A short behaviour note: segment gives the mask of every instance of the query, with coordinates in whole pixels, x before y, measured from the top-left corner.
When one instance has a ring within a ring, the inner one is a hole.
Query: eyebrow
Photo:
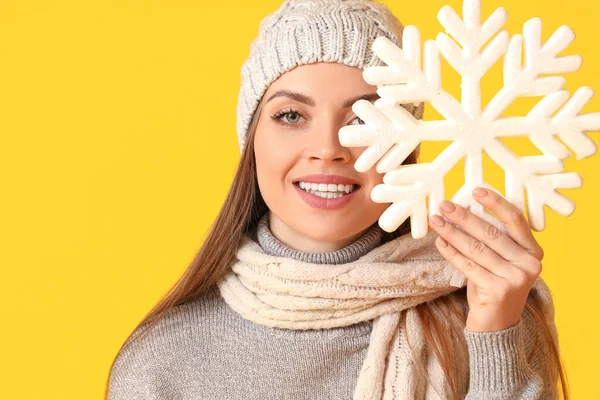
[[[293,100],[306,104],[310,106],[315,106],[316,102],[313,98],[307,95],[301,93],[283,89],[278,91],[273,94],[268,98],[267,103],[273,99],[277,97],[287,97]],[[347,100],[343,105],[344,108],[347,108],[351,106],[357,101],[362,99],[370,101],[379,99],[381,97],[376,93],[370,93],[356,96]]]

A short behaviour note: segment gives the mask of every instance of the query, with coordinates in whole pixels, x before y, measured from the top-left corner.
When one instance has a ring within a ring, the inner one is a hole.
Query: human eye
[[[364,123],[364,122],[361,118],[357,117],[352,121],[356,121],[356,120],[360,121],[359,125],[365,124]]]
[[[291,108],[282,110],[271,116],[272,119],[278,123],[284,125],[297,125],[298,118],[303,118],[301,114],[297,111]],[[288,118],[293,115],[293,118]],[[286,121],[283,120],[288,120]]]

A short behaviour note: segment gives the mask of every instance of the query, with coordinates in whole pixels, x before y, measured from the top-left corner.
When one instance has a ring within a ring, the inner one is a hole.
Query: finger
[[[536,258],[541,261],[543,257],[543,250],[534,237],[528,222],[520,209],[499,194],[493,191],[482,188],[476,188],[473,192],[473,198],[496,215],[499,219],[507,228],[507,234],[518,244],[525,249]]]
[[[437,247],[443,257],[450,262],[452,266],[462,273],[469,280],[479,288],[486,289],[498,284],[502,278],[492,273],[475,262],[469,259],[462,254],[442,237],[440,235],[435,242]]]
[[[478,217],[460,205],[445,201],[441,203],[439,208],[443,216],[458,227],[483,243],[498,254],[504,259],[510,262],[515,262],[523,258],[523,255],[530,256],[529,253],[506,234],[500,231],[492,225]]]
[[[486,269],[495,275],[504,278],[508,278],[513,272],[516,267],[501,257],[482,242],[472,237],[443,220],[439,215],[434,215],[429,219],[434,230],[464,256]]]

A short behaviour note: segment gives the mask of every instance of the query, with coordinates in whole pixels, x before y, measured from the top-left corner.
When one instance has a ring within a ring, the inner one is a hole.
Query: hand
[[[520,321],[529,292],[542,269],[543,250],[533,236],[529,224],[520,210],[499,194],[483,188],[476,188],[473,192],[474,199],[495,214],[506,227],[506,234],[459,205],[446,201],[440,203],[440,210],[446,221],[437,214],[430,218],[431,227],[441,236],[436,239],[436,245],[442,256],[467,278],[467,299],[470,307],[465,328],[471,331],[485,332],[502,330],[514,326]],[[453,224],[459,226],[463,231],[456,228]]]

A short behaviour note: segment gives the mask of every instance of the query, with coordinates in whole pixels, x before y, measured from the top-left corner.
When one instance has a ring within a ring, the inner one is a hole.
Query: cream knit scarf
[[[220,292],[227,303],[244,318],[266,326],[290,329],[317,329],[339,327],[374,319],[367,356],[361,369],[354,396],[354,400],[411,399],[423,396],[423,383],[413,369],[407,347],[407,340],[423,358],[423,335],[413,307],[456,290],[449,283],[452,271],[449,263],[439,254],[433,242],[438,235],[430,231],[425,238],[417,240],[406,234],[377,247],[355,261],[335,265],[306,263],[292,258],[274,256],[266,253],[257,242],[245,236],[231,271],[219,284]],[[433,382],[443,382],[443,375],[435,360],[428,359],[428,373]],[[406,312],[406,319],[402,318],[401,312]]]

